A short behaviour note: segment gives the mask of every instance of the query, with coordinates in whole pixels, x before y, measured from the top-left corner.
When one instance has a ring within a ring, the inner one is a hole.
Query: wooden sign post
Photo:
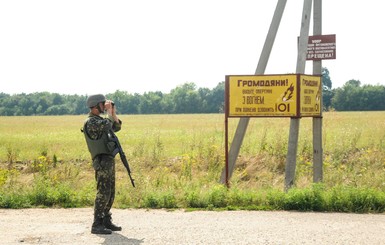
[[[257,68],[254,75],[236,75],[226,76],[225,103],[225,149],[226,165],[222,173],[220,181],[228,186],[249,121],[250,117],[291,117],[290,124],[289,139],[285,173],[285,191],[291,188],[294,183],[300,119],[302,117],[313,117],[313,151],[314,155],[313,164],[314,173],[313,178],[314,182],[322,181],[322,167],[323,163],[322,150],[322,82],[321,77],[322,59],[335,57],[335,44],[330,44],[331,37],[321,37],[321,16],[322,0],[314,0],[314,38],[309,39],[309,28],[313,0],[304,0],[298,49],[296,74],[263,75],[270,55],[287,0],[278,0],[276,8],[265,42]],[[231,116],[240,118],[230,149],[228,139],[228,120]],[[304,75],[306,60],[313,60],[313,75]],[[322,45],[318,45],[321,41],[326,39],[329,43]],[[318,47],[329,47],[329,52],[324,52],[325,48]]]

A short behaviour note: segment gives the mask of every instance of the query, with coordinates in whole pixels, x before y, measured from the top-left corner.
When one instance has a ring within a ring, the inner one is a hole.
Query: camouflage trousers
[[[113,204],[115,196],[115,161],[113,156],[105,155],[98,155],[93,161],[93,167],[95,171],[95,177],[97,184],[97,192],[94,205],[94,214],[95,218],[102,218],[107,215],[109,215],[110,210]]]

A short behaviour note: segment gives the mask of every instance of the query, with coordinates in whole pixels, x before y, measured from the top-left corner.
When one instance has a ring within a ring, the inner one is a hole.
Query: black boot
[[[122,229],[121,227],[116,225],[112,223],[112,220],[111,215],[106,215],[103,219],[103,223],[105,227],[113,231],[121,231]]]
[[[105,225],[103,223],[103,218],[95,218],[93,224],[92,223],[91,233],[94,234],[111,234],[112,232],[112,230],[105,227]]]

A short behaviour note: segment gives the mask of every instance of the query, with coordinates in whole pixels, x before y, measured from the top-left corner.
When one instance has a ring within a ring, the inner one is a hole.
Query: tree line
[[[169,114],[192,113],[222,113],[224,110],[224,102],[225,82],[220,82],[214,89],[203,88],[199,88],[193,83],[186,83],[171,90],[170,93],[163,93],[159,91],[140,94],[136,93],[132,94],[125,91],[118,90],[113,93],[106,94],[106,97],[114,101],[117,106],[119,114]],[[0,116],[59,115],[75,115],[86,114],[89,110],[86,106],[87,95],[66,95],[55,93],[41,92],[26,94],[24,93],[11,95],[4,93],[0,93]],[[362,111],[385,110],[385,85],[361,85],[360,80],[349,80],[340,88],[332,89],[332,83],[327,68],[322,68],[323,95],[323,104],[324,110],[349,111]]]
[[[218,113],[223,112],[224,102],[224,82],[220,82],[214,89],[203,88],[199,88],[193,83],[186,83],[171,90],[171,93],[163,93],[159,91],[140,94],[136,93],[132,94],[118,90],[113,93],[106,94],[107,98],[113,100],[116,105],[119,114],[167,114],[190,113]],[[87,95],[65,95],[56,93],[42,92],[37,92],[28,94],[24,93],[11,95],[4,93],[0,93],[0,116],[55,115],[77,115],[89,113],[89,110],[86,106]]]
[[[328,68],[322,68],[323,92],[323,104],[324,110],[349,111],[380,111],[385,110],[385,85],[361,85],[361,81],[352,79],[348,81],[340,88],[332,89],[332,83],[330,78]]]

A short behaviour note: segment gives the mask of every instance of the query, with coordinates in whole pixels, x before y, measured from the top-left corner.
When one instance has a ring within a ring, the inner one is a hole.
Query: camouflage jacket
[[[84,130],[85,130],[90,138],[94,140],[100,139],[104,133],[108,132],[111,128],[114,132],[118,132],[121,128],[121,124],[123,123],[119,119],[119,123],[114,121],[112,117],[107,118],[103,118],[97,115],[90,113],[89,112],[89,116],[85,124]]]

